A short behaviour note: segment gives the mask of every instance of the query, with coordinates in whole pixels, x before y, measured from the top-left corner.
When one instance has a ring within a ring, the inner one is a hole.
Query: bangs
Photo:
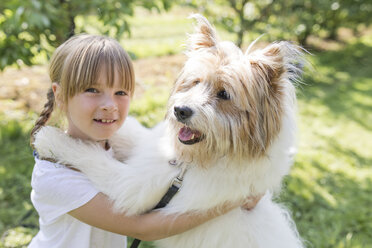
[[[133,66],[129,56],[116,40],[98,36],[89,36],[86,41],[83,39],[66,59],[61,77],[61,83],[63,91],[63,96],[65,101],[77,94],[84,91],[97,83],[100,76],[100,72],[104,69],[108,86],[113,87],[116,80],[120,83],[120,87],[129,92],[130,96],[133,96],[135,85],[135,80]]]
[[[93,83],[97,83],[101,71],[105,71],[107,86],[113,87],[116,81],[120,82],[119,87],[124,89],[129,92],[133,96],[135,83],[133,67],[128,55],[123,53],[124,51],[119,51],[113,47],[104,47],[105,52],[101,52],[99,56],[97,56],[97,69],[94,73]]]

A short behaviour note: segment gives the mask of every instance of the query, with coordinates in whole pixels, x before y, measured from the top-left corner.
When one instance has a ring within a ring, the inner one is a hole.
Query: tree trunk
[[[303,35],[297,37],[297,39],[300,45],[305,47],[307,45],[307,41],[309,34],[310,36],[310,32],[307,28],[306,30],[303,34]]]
[[[243,0],[240,7],[238,4],[236,1],[237,0],[229,0],[230,5],[234,10],[239,17],[239,31],[237,34],[238,37],[237,38],[236,45],[240,48],[241,48],[243,41],[245,29],[244,21],[244,7],[247,2],[249,2],[249,0]]]
[[[237,38],[236,45],[240,48],[241,48],[243,41],[244,31],[242,26],[240,30],[237,34],[238,37]]]
[[[68,38],[72,37],[75,33],[75,27],[76,27],[74,19],[75,19],[75,15],[74,17],[72,10],[71,2],[68,3],[69,23],[69,30],[68,35],[67,39]]]
[[[74,19],[75,17],[71,15],[69,17],[70,26],[69,24],[69,29],[68,38],[73,37],[71,36],[75,35],[75,27],[76,27]]]
[[[327,37],[327,39],[336,40],[337,40],[338,36],[337,37],[337,32],[338,28],[333,25],[334,26],[330,27],[329,33]]]

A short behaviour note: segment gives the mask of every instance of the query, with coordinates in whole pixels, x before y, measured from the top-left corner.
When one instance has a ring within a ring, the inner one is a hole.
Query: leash
[[[175,195],[178,192],[182,185],[184,175],[186,171],[186,166],[182,161],[179,165],[176,160],[172,160],[168,162],[170,163],[169,164],[173,166],[179,166],[181,167],[181,171],[178,176],[174,178],[171,184],[171,185],[166,193],[159,202],[152,210],[153,210],[165,207]],[[131,248],[137,248],[142,240],[136,239],[135,238],[130,247]]]

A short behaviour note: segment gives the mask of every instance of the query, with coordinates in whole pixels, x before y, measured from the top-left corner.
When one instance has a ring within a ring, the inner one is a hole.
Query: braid
[[[50,88],[47,93],[47,100],[49,100],[45,103],[43,111],[40,114],[39,118],[36,120],[35,125],[31,132],[30,143],[31,143],[31,147],[33,147],[34,136],[36,133],[36,132],[40,130],[50,118],[51,115],[53,111],[55,99],[54,98],[54,94],[52,88]]]

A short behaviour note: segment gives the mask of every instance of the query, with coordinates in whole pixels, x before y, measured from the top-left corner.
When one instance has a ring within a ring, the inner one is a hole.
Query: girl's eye
[[[229,100],[230,98],[229,94],[225,91],[227,90],[222,90],[217,93],[217,97],[223,100]]]
[[[96,93],[98,93],[98,90],[94,88],[89,88],[85,90],[85,92]]]
[[[116,92],[116,95],[124,96],[129,95],[124,91],[120,91]]]

